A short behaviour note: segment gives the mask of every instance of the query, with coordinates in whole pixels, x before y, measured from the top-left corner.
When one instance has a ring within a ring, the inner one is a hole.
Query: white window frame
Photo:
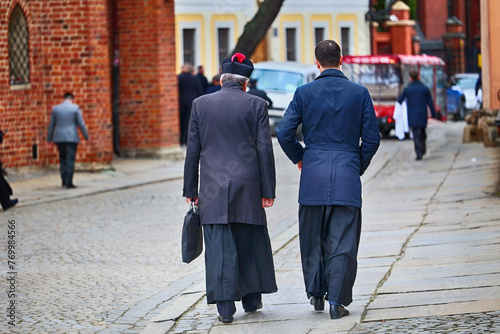
[[[349,45],[350,55],[354,55],[356,54],[354,48],[354,22],[350,21],[339,21],[339,38],[341,48],[343,44],[342,41],[342,28],[349,28]]]
[[[301,27],[300,22],[296,21],[294,22],[284,22],[283,25],[283,40],[284,40],[282,45],[284,45],[284,61],[288,61],[287,58],[287,47],[286,43],[287,43],[286,29],[291,28],[296,28],[295,41],[296,50],[295,48],[296,56],[296,60],[294,61],[300,62],[302,58],[300,43],[301,31]]]
[[[183,36],[184,36],[183,31],[185,29],[195,29],[195,45],[194,60],[194,64],[190,64],[195,67],[200,64],[201,54],[201,49],[200,51],[201,46],[200,29],[200,22],[181,22],[179,25],[180,36],[179,38],[181,50],[181,55],[182,59],[181,63],[184,64],[184,48],[183,50],[184,45]]]
[[[219,48],[218,29],[221,28],[227,28],[229,29],[228,48],[228,52],[231,52],[234,48],[235,44],[234,37],[234,22],[232,21],[216,21],[214,27],[215,25],[215,29],[214,34],[216,40],[215,45],[216,49],[215,50],[215,55],[217,63],[218,64],[219,64],[225,59],[218,59],[219,55]]]
[[[314,45],[315,46],[316,46],[315,42],[315,36],[316,38],[315,32],[316,28],[323,28],[324,30],[325,35],[323,37],[324,40],[329,39],[330,39],[329,32],[329,25],[328,21],[314,21],[313,24],[312,38]]]

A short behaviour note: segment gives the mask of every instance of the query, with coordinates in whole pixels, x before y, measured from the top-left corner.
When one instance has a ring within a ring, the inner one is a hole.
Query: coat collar
[[[238,83],[230,81],[229,82],[225,82],[221,88],[221,90],[233,90],[238,89],[242,91],[242,87]]]
[[[348,79],[343,73],[343,72],[337,69],[327,69],[323,71],[315,80],[326,77],[331,76],[342,78],[348,80]]]

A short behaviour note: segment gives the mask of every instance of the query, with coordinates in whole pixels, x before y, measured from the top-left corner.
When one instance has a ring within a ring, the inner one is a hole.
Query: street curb
[[[139,182],[125,185],[110,187],[110,188],[95,190],[90,190],[89,192],[71,195],[66,195],[58,197],[55,197],[26,202],[21,202],[15,207],[20,208],[35,206],[42,204],[50,203],[59,201],[85,197],[104,193],[144,186],[159,183],[176,180],[182,179],[184,176],[173,176],[160,179]]]

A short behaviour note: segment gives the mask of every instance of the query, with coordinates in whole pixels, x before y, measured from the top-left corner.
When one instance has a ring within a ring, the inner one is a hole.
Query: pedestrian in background
[[[197,78],[192,74],[193,69],[191,64],[186,63],[182,67],[182,72],[178,76],[179,103],[180,123],[180,145],[187,145],[187,135],[192,103],[194,99],[202,95],[202,91],[201,84]]]
[[[73,179],[77,147],[80,141],[77,129],[78,127],[82,134],[87,141],[89,140],[88,132],[83,119],[82,114],[78,105],[74,104],[74,96],[71,92],[64,95],[64,101],[60,104],[53,107],[48,130],[47,139],[48,143],[56,143],[59,152],[60,166],[60,173],[63,187],[70,189],[76,187],[73,183]]]
[[[202,92],[204,93],[207,89],[209,86],[208,80],[204,74],[204,69],[203,65],[199,65],[201,66],[198,66],[198,72],[196,76],[200,83],[202,88]]]
[[[4,176],[7,176],[7,171],[3,167],[2,163],[0,161],[0,203],[4,211],[8,210],[9,208],[13,207],[18,203],[18,199],[9,199],[13,194],[13,190],[7,181]],[[0,129],[0,144],[3,142],[4,132]]]
[[[433,118],[437,117],[430,90],[420,80],[420,75],[418,69],[412,69],[410,72],[410,77],[412,81],[403,91],[400,97],[398,98],[398,102],[401,103],[406,99],[407,104],[408,122],[414,141],[414,147],[416,154],[416,160],[421,160],[426,153],[426,141],[427,137],[426,133],[426,129],[428,121],[428,112],[427,107],[429,107]]]
[[[269,109],[272,108],[273,101],[269,98],[265,91],[261,90],[257,88],[257,79],[250,79],[249,83],[250,87],[248,93],[253,95],[258,96],[262,98],[268,102],[268,107]]]
[[[212,80],[212,84],[210,84],[205,92],[205,94],[208,94],[213,93],[220,90],[221,89],[221,85],[220,80],[221,76],[222,75],[218,74],[214,76]]]
[[[344,307],[352,303],[352,290],[357,271],[357,257],[361,228],[361,182],[360,177],[366,170],[378,148],[380,141],[379,130],[371,98],[366,88],[348,80],[340,70],[342,60],[340,46],[332,40],[325,40],[317,44],[315,51],[316,64],[321,73],[314,81],[299,87],[295,92],[293,99],[276,130],[279,142],[283,150],[289,158],[301,171],[299,198],[299,231],[300,249],[306,293],[316,311],[324,311],[324,299],[328,300],[330,305],[329,314],[331,319],[338,319],[350,313]],[[295,133],[301,123],[305,148],[296,140]]]
[[[271,247],[264,208],[270,207],[274,204],[276,182],[274,157],[270,133],[267,104],[264,100],[246,93],[248,79],[253,70],[253,63],[238,53],[222,62],[222,87],[220,91],[202,96],[193,102],[184,170],[184,183],[183,196],[199,205],[200,221],[203,226],[205,246],[206,292],[208,304],[217,304],[220,322],[231,323],[236,310],[234,301],[241,300],[246,313],[253,313],[262,307],[262,293],[272,293],[277,291]]]

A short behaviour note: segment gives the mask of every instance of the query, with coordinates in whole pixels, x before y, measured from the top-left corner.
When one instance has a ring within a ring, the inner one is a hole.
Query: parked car
[[[292,101],[295,90],[302,85],[311,82],[319,75],[319,71],[315,65],[308,65],[296,62],[283,62],[265,61],[254,64],[254,70],[250,79],[256,79],[258,89],[264,90],[273,102],[273,106],[269,111],[271,133],[275,135],[276,126],[280,123],[289,104]]]
[[[468,111],[477,108],[477,103],[475,91],[475,86],[480,74],[475,73],[460,73],[451,76],[451,86],[448,90],[448,99],[447,103],[448,107],[448,113],[454,114],[455,119],[463,119]]]

